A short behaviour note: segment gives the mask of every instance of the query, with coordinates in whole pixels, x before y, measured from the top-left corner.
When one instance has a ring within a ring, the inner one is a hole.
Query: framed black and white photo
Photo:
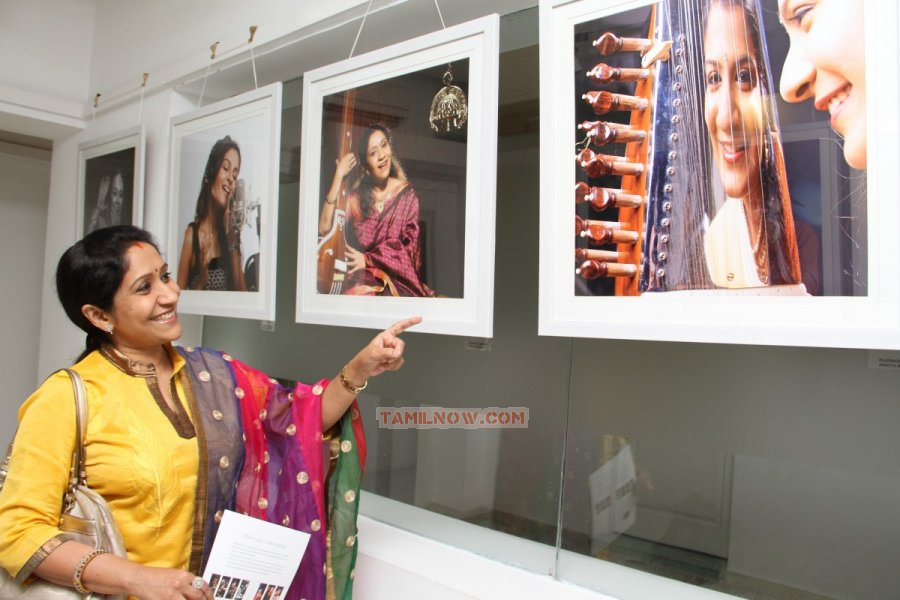
[[[142,127],[136,127],[79,144],[79,176],[77,212],[76,220],[77,228],[76,234],[78,238],[99,228],[115,225],[130,224],[141,226],[143,221],[144,169],[145,134]]]
[[[498,51],[498,18],[495,14],[305,73],[304,84],[296,321],[300,322],[378,328],[408,315],[423,315],[419,331],[483,337],[492,336]]]
[[[278,193],[278,172],[281,108],[281,84],[277,83],[174,117],[171,122],[169,252],[170,268],[182,290],[179,308],[186,313],[274,320]]]

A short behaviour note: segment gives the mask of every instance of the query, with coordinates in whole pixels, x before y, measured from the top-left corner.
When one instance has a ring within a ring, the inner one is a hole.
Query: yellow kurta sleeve
[[[175,420],[163,410],[150,385],[156,379],[139,376],[121,364],[115,364],[96,351],[74,366],[85,381],[88,409],[85,457],[88,486],[105,498],[121,532],[129,559],[143,565],[186,569],[190,553],[199,454],[198,443],[184,399],[184,390],[177,382],[175,392],[182,406],[182,416]],[[62,535],[57,526],[75,442],[74,392],[67,373],[53,374],[23,405],[19,413],[19,425],[6,483],[0,495],[0,564],[12,574],[29,574],[54,546],[52,541]],[[183,367],[184,360],[177,355],[172,358],[176,372]]]
[[[28,564],[27,575],[35,568],[46,554],[40,552],[42,547],[62,533],[57,527],[67,484],[75,440],[75,417],[74,394],[70,378],[64,373],[53,374],[24,404],[19,411],[19,427],[16,435],[7,478],[0,496],[0,563],[14,577]]]

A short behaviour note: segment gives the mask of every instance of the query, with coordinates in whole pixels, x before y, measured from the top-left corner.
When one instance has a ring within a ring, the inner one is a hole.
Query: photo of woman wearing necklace
[[[758,17],[753,3],[740,0],[711,0],[706,16],[704,33],[705,117],[715,167],[724,196],[704,234],[704,249],[708,270],[713,283],[721,288],[746,288],[800,283],[801,278],[798,251],[780,144],[767,107],[769,84],[761,46]]]
[[[359,165],[361,174],[351,187],[347,203],[346,255],[347,279],[342,288],[342,293],[350,295],[377,295],[431,297],[434,293],[421,277],[422,249],[420,244],[419,199],[400,162],[393,151],[391,132],[383,124],[372,124],[363,131],[358,140],[356,152],[349,152],[337,160],[333,180],[320,209],[319,234],[325,235],[331,230],[342,183]]]

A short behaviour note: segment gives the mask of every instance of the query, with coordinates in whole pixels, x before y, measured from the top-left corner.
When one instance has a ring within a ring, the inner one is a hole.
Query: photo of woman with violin
[[[337,202],[346,179],[359,167],[360,173],[347,197],[346,222],[349,227],[346,238],[346,278],[341,293],[351,295],[381,295],[431,297],[435,294],[421,278],[421,256],[419,214],[419,199],[399,160],[393,152],[390,131],[383,124],[373,124],[366,128],[359,138],[356,152],[348,152],[337,160],[333,181],[321,207],[319,227],[319,235],[325,236],[334,229]]]

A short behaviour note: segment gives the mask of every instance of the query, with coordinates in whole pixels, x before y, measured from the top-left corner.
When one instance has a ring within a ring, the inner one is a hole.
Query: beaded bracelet
[[[83,556],[74,570],[73,577],[74,588],[81,594],[87,594],[91,593],[83,584],[81,579],[84,571],[88,564],[95,558],[100,555],[110,553],[106,550],[102,549],[95,549]]]
[[[361,386],[357,386],[348,380],[345,374],[346,366],[341,369],[339,375],[339,379],[342,386],[350,393],[354,395],[357,395],[367,387],[368,381],[364,382]]]

